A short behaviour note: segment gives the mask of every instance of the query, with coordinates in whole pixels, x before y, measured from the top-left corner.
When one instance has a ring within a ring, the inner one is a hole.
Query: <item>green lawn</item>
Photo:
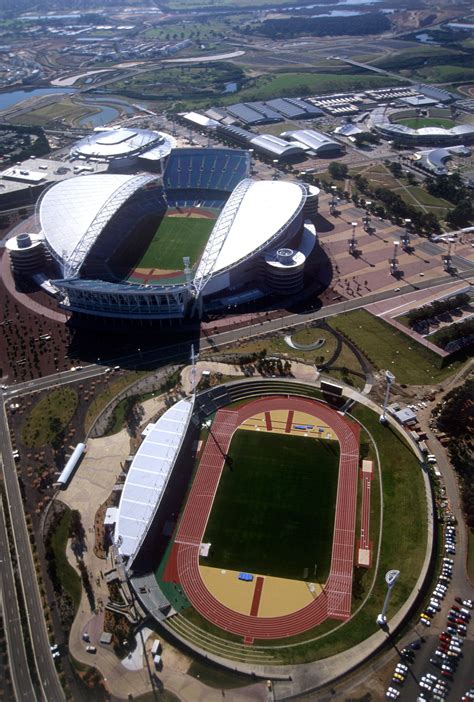
[[[339,457],[339,443],[332,441],[325,441],[304,437],[262,433],[240,430],[234,435],[229,452],[233,462],[232,470],[225,466],[203,541],[212,543],[210,555],[201,562],[211,566],[302,580],[305,575],[311,577],[317,564],[318,581],[328,575],[331,556]]]
[[[263,100],[284,95],[290,95],[323,94],[338,91],[343,91],[363,89],[375,89],[384,85],[398,85],[398,80],[389,77],[375,75],[366,71],[359,74],[330,73],[314,72],[292,72],[269,74],[257,78],[253,86],[249,85],[234,96],[225,98],[222,102],[227,103],[246,100]]]
[[[424,117],[420,118],[413,117],[407,118],[397,119],[395,123],[405,125],[412,128],[417,129],[424,127],[435,127],[450,128],[454,126],[455,122],[449,118],[433,117]]]
[[[183,216],[165,216],[161,222],[154,236],[142,258],[137,264],[135,268],[156,268],[164,270],[183,270],[183,256],[190,256],[192,266],[197,262],[208,240],[215,223],[215,219]]]
[[[436,384],[452,373],[459,363],[453,363],[441,369],[441,358],[434,353],[420,345],[416,341],[375,316],[364,310],[357,310],[331,319],[331,325],[340,331],[355,343],[377,369],[388,370],[394,373],[399,383],[414,384]]]
[[[79,575],[69,563],[66,554],[66,547],[69,536],[69,532],[71,520],[71,510],[67,507],[51,539],[51,545],[54,553],[57,575],[64,589],[70,596],[74,604],[75,611],[77,611],[80,603],[82,590],[81,580]]]
[[[78,404],[78,395],[73,389],[64,387],[51,391],[36,404],[27,417],[22,429],[22,441],[28,448],[37,448],[46,444],[55,442],[72,419]]]

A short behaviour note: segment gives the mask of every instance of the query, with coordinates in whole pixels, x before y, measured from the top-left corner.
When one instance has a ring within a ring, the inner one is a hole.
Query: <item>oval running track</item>
[[[255,639],[275,639],[297,635],[318,625],[327,618],[346,620],[350,616],[354,554],[359,454],[359,427],[331,408],[315,400],[283,396],[276,396],[252,401],[234,410],[219,410],[212,425],[213,434],[209,436],[179,525],[170,558],[174,563],[171,568],[176,569],[179,581],[192,605],[202,616],[222,629],[241,636],[249,643]],[[297,611],[283,616],[263,617],[241,614],[225,606],[211,594],[203,582],[199,568],[199,550],[233,434],[243,421],[258,413],[284,409],[305,412],[325,421],[335,433],[340,444],[340,458],[330,574],[322,592],[314,601]]]

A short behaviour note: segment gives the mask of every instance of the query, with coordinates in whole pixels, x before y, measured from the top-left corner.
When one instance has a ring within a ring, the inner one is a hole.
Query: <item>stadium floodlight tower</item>
[[[444,272],[451,273],[455,272],[452,263],[452,249],[454,244],[456,240],[452,236],[448,240],[448,252],[442,256],[443,266]]]
[[[355,237],[355,233],[358,222],[353,222],[351,223],[352,229],[352,235],[351,239],[348,240],[349,250],[349,254],[356,257],[357,249],[358,240]]]
[[[405,230],[403,234],[401,236],[401,241],[402,247],[405,251],[409,249],[410,247],[410,228],[412,221],[409,217],[404,219],[405,226]]]
[[[397,256],[398,247],[400,242],[398,241],[393,241],[394,248],[393,255],[391,259],[389,259],[390,271],[391,275],[395,277],[399,276],[399,262]]]
[[[330,215],[335,216],[337,210],[337,206],[338,200],[336,193],[337,193],[337,186],[332,184],[331,189],[332,193],[332,197],[330,203]]]
[[[364,228],[369,234],[370,232],[370,223],[371,221],[370,208],[372,205],[372,201],[366,201],[365,204],[365,215],[363,219]]]
[[[388,628],[386,614],[392,590],[400,574],[400,571],[394,569],[388,571],[385,576],[385,581],[387,585],[387,591],[381,613],[377,615],[376,621],[378,625],[383,631],[388,632]]]
[[[384,401],[382,414],[380,416],[379,420],[381,424],[385,425],[387,424],[386,411],[388,403],[391,387],[395,381],[395,377],[388,369],[385,373],[385,377],[387,385],[386,384],[386,389]]]

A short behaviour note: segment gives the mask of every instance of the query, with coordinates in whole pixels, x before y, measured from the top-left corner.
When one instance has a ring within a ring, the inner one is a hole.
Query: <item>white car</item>
[[[385,696],[390,699],[398,699],[400,695],[400,691],[393,687],[389,687],[386,692]]]

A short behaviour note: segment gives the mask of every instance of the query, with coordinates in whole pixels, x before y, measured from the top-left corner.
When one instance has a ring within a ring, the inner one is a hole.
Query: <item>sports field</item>
[[[423,117],[419,118],[413,117],[405,118],[397,119],[395,123],[404,125],[416,129],[427,127],[432,127],[451,128],[455,126],[455,122],[449,118],[435,117]]]
[[[318,581],[324,580],[329,572],[331,557],[339,462],[339,445],[337,441],[328,441],[300,436],[253,432],[238,430],[233,437],[229,452],[232,464],[232,471],[226,464],[221,478],[203,541],[212,543],[209,556],[201,560],[203,564],[223,569],[242,570],[260,574],[293,579],[313,579],[316,564]]]
[[[206,244],[215,223],[215,217],[207,211],[200,214],[195,214],[184,210],[182,214],[177,212],[167,213],[160,222],[154,235],[142,257],[135,265],[135,269],[183,270],[183,256],[189,256],[192,266],[197,262]]]

